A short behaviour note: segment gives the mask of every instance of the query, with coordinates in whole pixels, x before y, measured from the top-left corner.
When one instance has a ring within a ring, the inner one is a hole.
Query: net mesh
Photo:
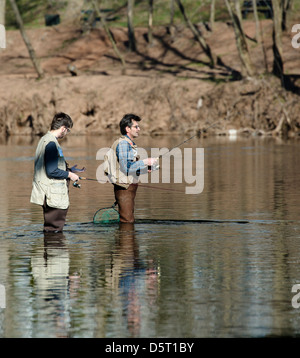
[[[115,209],[111,207],[112,208],[106,208],[100,209],[96,212],[94,216],[93,221],[96,224],[105,224],[118,223],[119,221],[119,212]]]

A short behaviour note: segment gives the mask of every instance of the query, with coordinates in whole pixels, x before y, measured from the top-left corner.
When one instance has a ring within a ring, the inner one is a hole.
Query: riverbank
[[[130,53],[126,47],[127,36],[125,29],[112,29],[114,37],[126,60],[126,73],[122,75],[122,67],[102,29],[96,29],[84,35],[73,24],[27,30],[46,77],[38,82],[25,47],[18,31],[7,31],[7,48],[0,53],[1,68],[0,73],[0,135],[39,135],[45,132],[54,113],[58,111],[69,112],[75,123],[72,133],[92,135],[118,133],[118,124],[124,113],[133,112],[143,117],[143,133],[153,135],[199,131],[215,122],[220,122],[208,131],[212,134],[226,134],[231,128],[240,133],[299,135],[300,131],[299,105],[300,70],[299,51],[290,45],[291,34],[286,33],[283,39],[285,70],[294,86],[294,92],[284,90],[279,80],[270,75],[260,75],[255,79],[234,82],[234,71],[239,71],[240,67],[232,26],[217,22],[214,32],[201,28],[214,53],[220,57],[225,65],[211,69],[201,48],[193,39],[189,30],[184,27],[178,27],[175,32],[163,26],[154,30],[154,43],[150,47],[147,41],[147,29],[136,28],[137,53]],[[272,69],[272,24],[269,19],[262,22],[267,65],[264,61],[262,46],[254,41],[250,41],[252,59],[259,74]],[[254,38],[255,28],[253,21],[244,21],[244,28],[249,38]],[[68,69],[69,65],[75,66],[77,75],[73,77]]]

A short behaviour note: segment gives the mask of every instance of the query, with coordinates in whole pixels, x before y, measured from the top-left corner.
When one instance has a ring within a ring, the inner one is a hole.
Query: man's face
[[[127,127],[127,132],[128,136],[132,139],[138,137],[140,129],[140,128],[137,122],[133,120],[132,123],[131,128]]]
[[[64,126],[63,126],[59,129],[61,129],[60,134],[61,135],[57,138],[63,138],[72,130]]]

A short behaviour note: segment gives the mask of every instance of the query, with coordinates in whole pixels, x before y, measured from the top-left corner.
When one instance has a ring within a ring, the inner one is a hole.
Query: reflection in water
[[[107,272],[106,279],[109,287],[116,297],[121,297],[123,316],[131,336],[135,337],[139,336],[141,327],[141,320],[142,310],[149,306],[153,300],[157,295],[158,284],[157,283],[157,272],[154,266],[147,267],[139,258],[139,249],[136,241],[135,234],[134,224],[120,223],[119,229],[116,233],[116,244],[115,249],[112,253],[111,258],[111,271]],[[145,304],[144,300],[149,301]]]
[[[86,283],[81,276],[85,276],[86,272],[71,271],[70,264],[70,253],[65,235],[61,233],[44,233],[43,245],[35,247],[31,258],[32,294],[30,311],[35,312],[31,324],[33,337],[41,337],[46,333],[51,337],[72,337],[72,321],[78,322],[77,312],[72,307],[84,304],[88,307],[80,308],[89,316],[93,314],[98,326],[105,326],[110,324],[110,315],[114,316],[114,325],[116,320],[121,319],[128,332],[129,336],[136,337],[140,335],[142,316],[147,308],[154,304],[158,294],[158,278],[157,271],[152,262],[146,264],[140,259],[138,245],[136,241],[134,224],[120,224],[119,228],[114,231],[114,243],[111,248],[104,256],[96,252],[96,258],[104,261],[97,263],[97,269],[90,267],[94,274],[90,274],[96,282],[90,282],[88,289],[92,292],[86,293]],[[103,274],[100,268],[103,264],[105,268],[103,281],[98,278]],[[96,326],[94,327],[93,336],[99,336]],[[94,307],[90,307],[90,298],[94,303]],[[103,283],[98,286],[97,281]]]
[[[199,195],[181,195],[186,183],[168,185],[161,183],[157,186],[176,190],[163,190],[140,187],[136,199],[136,219],[164,219],[159,223],[144,220],[133,224],[102,226],[91,223],[94,213],[101,207],[111,206],[114,201],[112,186],[85,181],[80,190],[70,188],[71,205],[64,234],[42,234],[42,216],[40,208],[29,204],[32,179],[33,159],[35,144],[23,138],[21,142],[0,143],[1,179],[3,189],[0,193],[0,283],[6,290],[6,309],[0,308],[0,337],[228,337],[243,336],[248,337],[300,335],[300,311],[291,306],[292,286],[300,282],[300,236],[298,183],[300,175],[299,141],[281,142],[270,138],[263,140],[259,138],[228,140],[223,138],[195,140],[188,144],[205,148],[205,176],[204,191]],[[98,148],[109,146],[112,138],[92,137],[94,138],[74,137],[64,143],[64,153],[79,164],[87,167],[87,177],[94,177],[100,163],[95,159]],[[172,148],[181,138],[142,138],[144,148],[157,147]],[[199,223],[183,222],[190,219],[200,220]],[[181,219],[181,223],[167,221]],[[242,219],[248,223],[238,224]]]
[[[67,336],[68,328],[68,324],[70,320],[68,306],[68,302],[70,297],[69,286],[69,253],[67,249],[65,236],[61,233],[44,233],[44,246],[36,249],[31,259],[31,266],[33,281],[33,289],[32,293],[35,298],[33,308],[38,314],[35,323],[36,335],[38,336],[40,331],[39,326],[47,324],[49,331],[57,337],[62,337]]]

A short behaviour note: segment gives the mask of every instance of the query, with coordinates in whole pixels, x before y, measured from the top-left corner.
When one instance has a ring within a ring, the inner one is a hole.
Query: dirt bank
[[[147,29],[136,29],[138,48],[137,54],[129,53],[126,47],[127,40],[126,29],[113,29],[113,34],[126,60],[126,74],[122,75],[121,66],[103,30],[98,28],[84,35],[74,26],[62,26],[30,30],[28,32],[46,75],[44,79],[37,81],[25,47],[18,31],[7,31],[7,49],[0,51],[1,66],[0,71],[0,135],[38,135],[45,132],[54,113],[60,110],[69,113],[75,122],[73,133],[80,134],[103,134],[118,131],[118,124],[124,113],[131,112],[139,114],[143,119],[143,133],[148,134],[167,134],[171,132],[189,132],[201,129],[218,119],[220,123],[208,132],[212,133],[225,134],[229,128],[234,128],[242,132],[265,134],[287,132],[294,135],[300,132],[300,114],[299,94],[283,90],[278,79],[268,76],[242,81],[232,81],[232,69],[240,69],[232,28],[225,24],[219,23],[213,33],[201,28],[214,52],[220,56],[227,67],[209,68],[206,58],[198,44],[194,42],[190,31],[183,27],[177,29],[175,36],[166,28],[155,29],[155,39],[152,47],[146,42]],[[290,34],[284,36],[285,70],[297,91],[300,86],[300,73],[299,50],[293,49],[290,43]],[[271,21],[265,20],[263,24],[268,70],[272,69]],[[250,40],[252,58],[259,72],[263,72],[265,68],[262,46]],[[252,22],[245,21],[245,30],[248,36],[253,38],[255,29]],[[72,76],[66,67],[70,64],[76,66],[78,76]]]

